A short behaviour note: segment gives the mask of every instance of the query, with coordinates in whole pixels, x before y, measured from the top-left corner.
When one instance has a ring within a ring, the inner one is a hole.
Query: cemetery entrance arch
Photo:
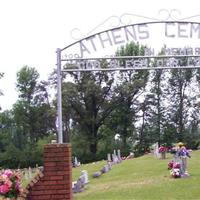
[[[166,48],[163,55],[156,55],[154,48],[145,48],[145,56],[121,56],[109,55],[111,56],[104,55],[98,56],[98,53],[114,47],[124,45],[132,41],[137,42],[143,41],[147,42],[152,39],[157,43],[157,37],[168,39],[176,44],[177,40],[188,41],[192,39],[197,41],[200,40],[200,22],[196,21],[186,21],[192,17],[190,17],[178,20],[172,20],[172,11],[167,14],[166,20],[158,20],[154,18],[144,17],[147,20],[139,23],[131,23],[104,30],[97,33],[88,35],[82,39],[80,39],[73,43],[61,49],[57,48],[57,115],[58,137],[58,143],[63,143],[62,116],[62,104],[61,77],[63,73],[70,72],[100,71],[141,70],[170,69],[179,69],[200,68],[200,47],[194,46],[190,47],[190,43],[185,47],[180,47]],[[106,60],[108,64],[108,68],[101,68],[101,61],[102,59]],[[180,60],[183,58],[187,60],[187,64],[184,66],[180,66]],[[151,65],[151,64],[153,60],[157,64]],[[122,16],[119,20],[122,25]],[[155,30],[155,24],[157,27]]]

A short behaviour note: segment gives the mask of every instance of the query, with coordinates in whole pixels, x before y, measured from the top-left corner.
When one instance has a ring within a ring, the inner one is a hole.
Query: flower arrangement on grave
[[[16,171],[14,171],[7,169],[8,170],[3,170],[0,174],[0,199],[8,198],[12,199],[16,198],[20,195],[21,191],[21,180],[20,173]]]
[[[167,147],[166,147],[162,145],[162,146],[159,147],[159,153],[163,153],[167,152]]]
[[[180,170],[181,166],[179,162],[175,162],[172,160],[173,161],[169,161],[168,166],[169,171],[170,169],[170,173],[173,178],[180,178],[181,176],[181,168]]]
[[[169,160],[168,166],[168,170],[171,170],[173,168],[174,162],[172,159],[170,162]]]
[[[158,150],[158,151],[161,155],[161,159],[165,159],[166,157],[167,147],[166,147],[163,145],[161,145]]]
[[[170,172],[172,177],[175,178],[180,178],[181,176],[181,174],[180,169],[176,168],[173,168]]]

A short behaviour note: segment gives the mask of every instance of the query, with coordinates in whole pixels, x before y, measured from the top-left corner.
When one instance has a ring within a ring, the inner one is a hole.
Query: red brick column
[[[71,152],[71,146],[68,144],[49,144],[44,147],[44,170],[43,172],[44,176],[39,179],[40,180],[33,184],[35,185],[29,186],[28,191],[29,191],[27,197],[28,200],[46,200],[44,199],[53,200],[72,200],[72,175]]]

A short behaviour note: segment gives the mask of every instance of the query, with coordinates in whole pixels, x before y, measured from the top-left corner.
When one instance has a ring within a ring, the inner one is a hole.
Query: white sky
[[[0,96],[0,106],[4,109],[10,109],[17,98],[17,94],[15,90],[16,74],[24,65],[28,65],[30,67],[35,67],[41,75],[41,79],[46,79],[50,72],[55,68],[56,60],[56,49],[65,47],[73,41],[70,36],[70,31],[74,28],[80,28],[84,35],[107,18],[113,15],[120,16],[125,13],[129,13],[147,16],[150,17],[157,17],[159,9],[165,9],[169,10],[176,9],[180,10],[183,17],[187,17],[193,15],[200,14],[200,1],[196,0],[185,1],[175,0],[168,0],[164,1],[160,0],[125,0],[121,1],[111,0],[99,0],[97,1],[91,0],[11,0],[0,0],[0,71],[5,73],[4,78],[0,80],[0,88],[3,92],[5,96]],[[197,41],[198,45],[200,46],[200,42]]]

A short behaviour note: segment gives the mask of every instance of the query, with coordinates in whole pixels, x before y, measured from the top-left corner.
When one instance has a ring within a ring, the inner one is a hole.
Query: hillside
[[[192,151],[191,154],[192,158],[188,160],[188,170],[190,174],[190,178],[183,178],[175,179],[170,177],[169,169],[167,171],[167,165],[173,156],[170,154],[167,155],[167,159],[163,160],[156,159],[153,155],[146,155],[141,157],[123,161],[119,164],[113,165],[111,170],[100,177],[96,179],[92,178],[93,173],[100,170],[106,163],[105,161],[101,161],[96,163],[91,164],[83,165],[77,168],[73,168],[73,181],[77,180],[82,170],[87,170],[89,175],[89,183],[85,189],[82,193],[77,193],[73,196],[75,200],[144,200],[154,200],[179,199],[183,200],[196,199],[194,200],[200,199],[200,192],[199,188],[200,178],[200,151]]]

